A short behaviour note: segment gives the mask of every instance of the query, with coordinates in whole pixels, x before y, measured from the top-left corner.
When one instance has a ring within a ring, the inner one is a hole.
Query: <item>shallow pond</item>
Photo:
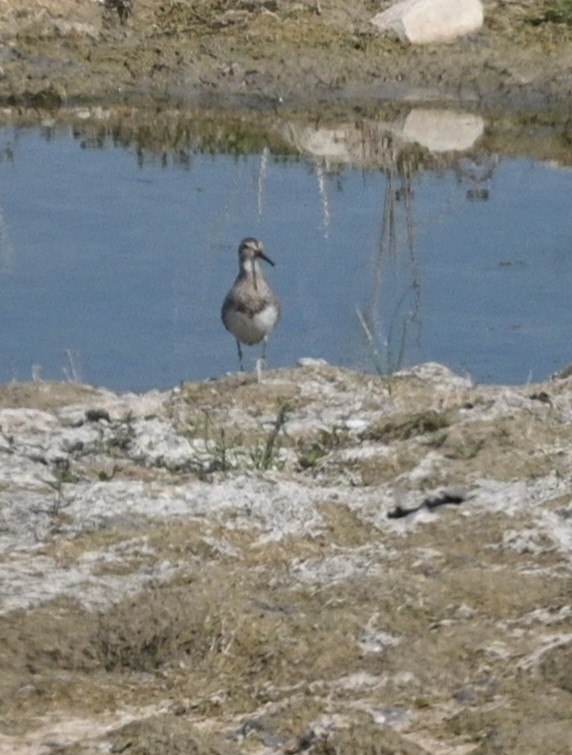
[[[69,378],[117,389],[145,390],[218,375],[238,368],[235,344],[220,322],[220,304],[237,271],[237,247],[241,237],[258,236],[277,265],[267,273],[282,301],[283,317],[268,346],[268,366],[293,365],[299,358],[310,356],[369,371],[387,371],[422,361],[438,361],[479,381],[516,383],[541,379],[570,362],[572,322],[572,170],[528,159],[478,152],[428,167],[416,161],[397,160],[384,168],[354,166],[322,156],[280,156],[264,148],[240,156],[181,150],[162,159],[107,139],[96,146],[53,129],[0,129],[0,381]],[[246,349],[246,366],[251,368],[260,349]]]

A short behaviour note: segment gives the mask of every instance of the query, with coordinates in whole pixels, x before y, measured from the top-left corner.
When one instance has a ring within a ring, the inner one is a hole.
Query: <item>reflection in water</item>
[[[13,129],[0,132],[0,340],[0,380],[61,377],[138,390],[221,374],[235,367],[234,355],[218,316],[228,279],[235,273],[236,240],[252,234],[261,239],[277,264],[272,280],[284,305],[284,319],[271,344],[268,366],[291,365],[303,356],[323,357],[331,362],[385,373],[409,363],[435,359],[484,381],[523,382],[530,371],[540,379],[570,360],[566,347],[572,320],[568,297],[572,279],[570,202],[572,175],[531,161],[502,159],[478,146],[468,154],[430,154],[416,146],[404,149],[398,118],[392,122],[365,121],[320,128],[289,124],[276,126],[272,141],[238,126],[230,137],[213,124],[206,140],[163,122],[162,131],[130,141],[119,126],[90,133],[74,125],[75,141],[61,137],[52,126],[43,132]]]
[[[329,166],[333,162],[367,167],[378,166],[385,176],[385,191],[381,234],[373,266],[372,286],[366,307],[362,310],[356,307],[356,313],[365,335],[375,368],[382,374],[393,372],[404,364],[408,341],[420,347],[421,338],[420,298],[421,284],[414,245],[413,201],[412,177],[421,167],[418,161],[402,147],[406,143],[416,143],[435,153],[467,150],[471,148],[484,131],[484,120],[479,116],[469,113],[413,108],[405,118],[390,122],[363,121],[359,124],[339,124],[334,128],[313,128],[289,124],[287,138],[300,150],[314,156],[320,196],[322,200],[324,237],[329,238],[330,210],[323,165]],[[495,164],[489,156],[481,155],[474,159],[458,160],[456,173],[471,185],[466,194],[469,199],[488,199],[488,186]],[[402,253],[408,253],[410,280],[401,281],[393,295],[389,295],[387,281],[403,272],[404,262],[397,256]],[[398,217],[398,210],[402,210],[403,218]]]
[[[413,180],[421,166],[407,153],[399,155],[394,148],[390,154],[385,171],[385,182],[384,208],[380,240],[374,263],[373,285],[365,311],[355,309],[372,353],[372,359],[379,374],[389,374],[400,368],[405,362],[406,354],[412,351],[408,344],[420,349],[422,337],[421,326],[421,298],[422,285],[415,247],[414,197]],[[455,171],[460,184],[467,185],[466,196],[468,200],[488,200],[492,178],[499,161],[498,156],[479,153],[473,158],[461,158],[455,164]],[[385,301],[388,287],[387,282],[389,278],[398,276],[408,269],[410,277],[402,280],[392,301]],[[397,254],[408,254],[409,266],[402,260],[397,259]]]
[[[437,153],[454,151],[459,152],[471,149],[484,130],[484,120],[478,115],[453,111],[421,108],[415,108],[410,111],[398,133],[402,141],[409,143],[416,143],[426,148],[433,153]]]
[[[419,346],[421,331],[420,303],[421,285],[414,244],[413,200],[412,178],[417,169],[412,159],[403,155],[400,160],[393,149],[385,173],[385,188],[381,232],[373,267],[372,286],[365,310],[355,309],[366,337],[376,369],[381,374],[388,374],[398,369],[404,364],[408,340],[414,339]],[[400,281],[400,273],[408,268],[399,257],[405,250],[408,254],[410,278]],[[390,277],[397,281],[394,297],[387,296],[389,287],[386,283]]]
[[[14,248],[11,240],[8,226],[6,222],[2,202],[0,197],[0,274],[8,275],[12,273],[14,261]],[[11,146],[7,145],[0,149],[0,163],[5,162],[13,163],[14,158],[13,150]]]
[[[15,251],[11,240],[8,226],[6,222],[3,208],[0,198],[0,275],[9,275],[13,272]]]
[[[485,201],[489,199],[490,191],[490,185],[496,168],[499,162],[498,155],[491,155],[484,153],[480,153],[473,158],[463,158],[458,161],[456,168],[457,176],[460,183],[468,186],[466,193],[467,200],[481,200]]]
[[[318,189],[322,207],[322,227],[324,238],[328,240],[331,219],[331,215],[326,171],[321,161],[315,160],[315,169],[318,185]]]
[[[259,173],[258,176],[257,195],[258,201],[258,216],[261,217],[263,210],[263,194],[264,184],[268,170],[268,164],[270,153],[269,147],[264,147],[261,152]]]

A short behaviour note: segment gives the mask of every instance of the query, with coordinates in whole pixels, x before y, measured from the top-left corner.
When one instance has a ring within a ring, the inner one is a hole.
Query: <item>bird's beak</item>
[[[275,263],[261,250],[259,250],[257,256],[273,266],[275,266]]]

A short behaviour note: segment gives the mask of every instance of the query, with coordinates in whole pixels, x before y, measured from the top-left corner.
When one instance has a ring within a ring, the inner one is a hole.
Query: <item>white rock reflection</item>
[[[485,124],[483,118],[475,114],[445,110],[417,108],[411,111],[407,117],[403,126],[401,137],[405,142],[414,142],[435,153],[451,151],[463,151],[471,148],[483,133]]]
[[[290,122],[284,127],[283,135],[299,151],[327,161],[364,167],[385,166],[394,145],[417,144],[434,153],[461,152],[472,148],[484,132],[485,122],[479,115],[442,109],[413,108],[405,118],[393,122],[381,121],[363,121],[359,123],[338,124],[334,127],[315,128]]]
[[[324,127],[314,128],[305,124],[300,124],[290,121],[283,127],[282,136],[301,153],[329,162],[366,167],[372,167],[386,164],[391,145],[392,124],[381,121],[364,121],[358,124],[354,123],[338,124],[334,127]]]

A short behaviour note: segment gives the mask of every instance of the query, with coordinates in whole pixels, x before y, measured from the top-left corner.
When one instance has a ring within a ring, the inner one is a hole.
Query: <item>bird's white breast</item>
[[[278,320],[279,314],[277,306],[273,304],[269,304],[259,312],[253,315],[249,315],[242,311],[229,309],[226,313],[226,324],[228,329],[243,343],[250,345],[260,342],[275,326]]]

